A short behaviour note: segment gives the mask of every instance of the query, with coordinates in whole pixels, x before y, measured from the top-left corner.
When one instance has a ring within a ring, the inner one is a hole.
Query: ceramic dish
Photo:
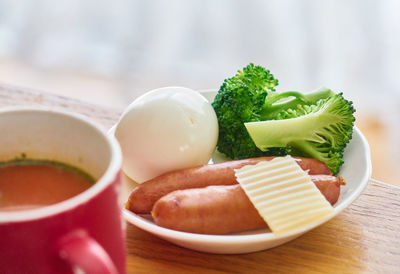
[[[254,252],[274,247],[283,244],[300,236],[306,232],[326,222],[338,214],[347,207],[359,196],[366,186],[371,175],[371,164],[369,147],[365,138],[358,128],[354,128],[353,137],[351,141],[346,148],[344,155],[345,164],[341,168],[339,175],[345,179],[346,185],[341,187],[341,193],[338,201],[334,207],[334,214],[330,217],[306,227],[293,231],[284,234],[276,235],[266,229],[226,235],[208,235],[188,233],[168,229],[155,225],[149,216],[138,215],[124,209],[123,215],[128,222],[146,231],[177,245],[191,249],[204,252],[226,254],[236,254]],[[136,184],[127,177],[123,175],[124,189],[123,199],[126,201],[129,194]],[[202,91],[202,93],[210,102],[215,95],[215,91]],[[214,161],[220,161],[218,160],[215,157]],[[114,131],[111,128],[110,133]]]

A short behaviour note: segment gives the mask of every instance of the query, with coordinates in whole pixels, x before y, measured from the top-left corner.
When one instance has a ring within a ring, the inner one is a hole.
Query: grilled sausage
[[[330,204],[333,205],[336,203],[339,197],[340,193],[340,186],[345,184],[344,179],[341,177],[336,177],[328,175],[310,175],[311,179],[316,186],[325,197]]]
[[[145,214],[150,213],[153,206],[156,201],[163,196],[175,190],[206,187],[212,185],[230,185],[237,184],[234,169],[238,169],[246,165],[254,165],[261,161],[267,161],[275,158],[273,157],[262,157],[231,161],[216,164],[212,164],[169,172],[143,183],[137,186],[130,195],[126,208],[134,213]],[[301,168],[307,171],[310,175],[315,174],[319,174],[332,175],[326,164],[318,160],[309,158],[294,157]]]
[[[152,211],[152,215],[155,223],[163,227],[181,231],[206,234],[225,234],[268,227],[255,208],[239,184],[228,186],[210,186],[202,188],[198,188],[174,191],[159,199],[155,204]],[[341,177],[337,178],[333,176],[311,176],[314,183],[329,202],[333,204],[337,201],[340,193],[340,185],[344,183]]]

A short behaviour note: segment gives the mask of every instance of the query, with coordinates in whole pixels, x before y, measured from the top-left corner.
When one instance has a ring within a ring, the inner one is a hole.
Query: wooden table
[[[179,247],[160,239],[129,224],[127,226],[127,267],[128,273],[400,273],[400,188],[371,179],[366,189],[360,197],[349,207],[329,222],[282,246],[259,252],[241,255],[218,255],[202,253]],[[81,113],[90,117],[108,129],[116,122],[122,110],[101,107],[70,99],[30,90],[0,84],[0,107],[16,105],[33,105],[56,106],[67,110]]]

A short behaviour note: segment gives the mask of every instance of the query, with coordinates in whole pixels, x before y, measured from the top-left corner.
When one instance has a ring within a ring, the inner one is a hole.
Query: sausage
[[[207,234],[224,234],[260,228],[268,226],[258,213],[238,183],[237,185],[227,186],[210,186],[203,188],[198,188],[174,191],[159,199],[155,204],[152,211],[153,220],[157,225],[175,230],[187,232]]]
[[[228,186],[211,186],[200,188],[181,190],[174,191],[159,199],[155,204],[152,210],[153,219],[156,224],[167,228],[186,232],[208,234],[224,234],[264,228],[268,227],[239,184]],[[332,176],[311,176],[314,183],[329,202],[334,203],[337,201],[340,193],[340,185],[344,183],[343,179]],[[331,190],[336,187],[336,191]]]
[[[341,176],[337,177],[326,175],[310,175],[311,179],[313,182],[331,205],[334,205],[337,201],[339,197],[340,193],[340,186],[345,184],[344,180]]]
[[[273,159],[274,155],[270,157],[262,157],[224,162],[216,164],[212,164],[169,172],[152,179],[141,184],[136,187],[131,194],[126,205],[127,209],[135,213],[142,214],[148,214],[157,200],[163,196],[175,190],[206,187],[212,185],[230,185],[237,184],[234,169],[238,169],[246,165],[254,165],[261,161],[267,161]],[[309,172],[309,174],[319,174],[332,175],[326,164],[318,160],[309,158],[294,157],[301,168]]]

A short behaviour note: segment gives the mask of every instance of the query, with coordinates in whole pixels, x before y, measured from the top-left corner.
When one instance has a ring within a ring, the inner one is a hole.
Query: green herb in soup
[[[91,187],[94,183],[95,179],[85,172],[77,168],[60,162],[39,160],[22,159],[18,159],[7,162],[0,162],[0,211],[18,210],[39,207],[57,203],[73,197]]]

